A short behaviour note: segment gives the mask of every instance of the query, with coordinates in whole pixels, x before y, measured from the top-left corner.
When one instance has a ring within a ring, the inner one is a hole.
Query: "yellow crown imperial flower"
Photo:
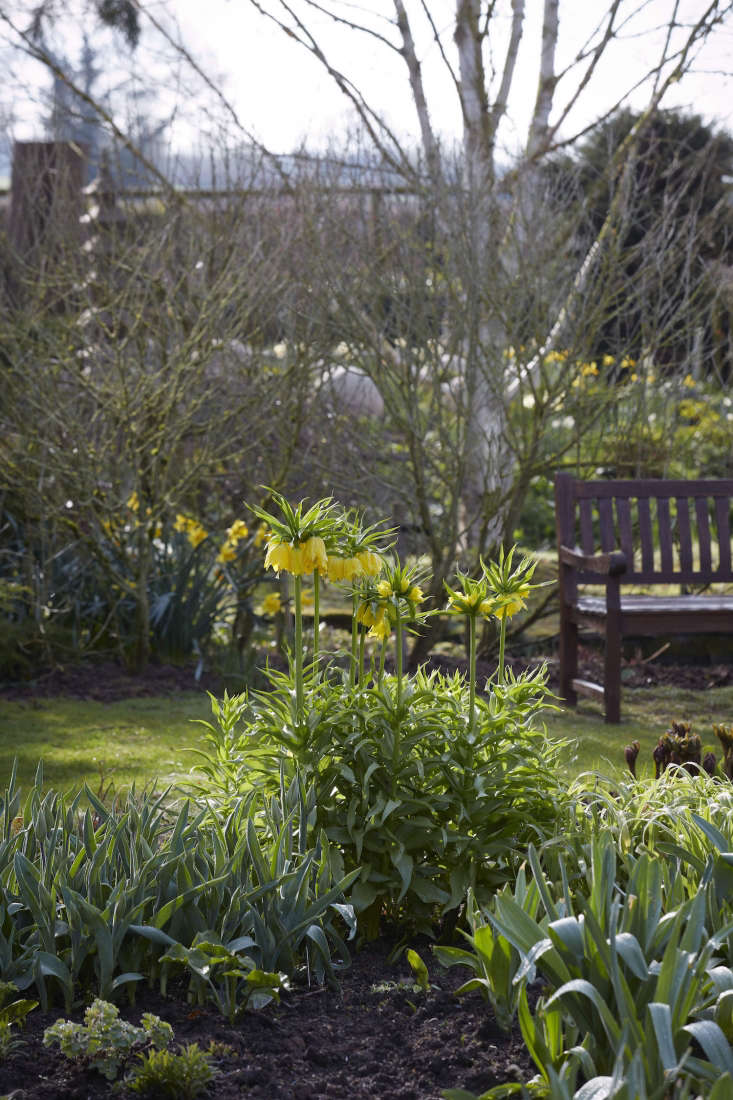
[[[511,618],[520,611],[526,608],[526,604],[520,593],[514,593],[509,595],[497,597],[492,613],[500,620]]]
[[[366,601],[361,603],[357,610],[356,617],[357,621],[365,626],[370,627],[374,626],[377,621],[380,621],[384,614],[383,608],[377,608],[376,614],[372,609],[371,602]]]
[[[304,573],[308,573],[316,571],[322,576],[326,576],[328,569],[328,559],[325,544],[323,539],[317,536],[312,536],[304,542],[299,549],[302,551],[302,564]]]
[[[382,580],[377,585],[377,593],[383,598],[389,598],[393,593],[392,584],[387,580]]]
[[[271,568],[277,572],[284,570],[292,572],[291,563],[292,548],[289,544],[280,542],[272,542],[268,545],[264,565],[265,569]]]
[[[421,589],[419,586],[414,586],[407,592],[407,599],[412,603],[416,604],[422,602],[425,598]]]
[[[364,567],[358,556],[354,557],[342,558],[334,556],[328,556],[328,581],[334,581],[351,580],[355,577],[364,574]]]
[[[368,633],[368,637],[372,637],[381,640],[385,640],[391,634],[391,628],[389,620],[384,614],[383,609],[380,609],[382,617],[378,617],[371,628]]]
[[[371,550],[362,550],[355,556],[361,564],[363,572],[368,576],[376,576],[381,572],[382,566],[382,560],[380,556]]]

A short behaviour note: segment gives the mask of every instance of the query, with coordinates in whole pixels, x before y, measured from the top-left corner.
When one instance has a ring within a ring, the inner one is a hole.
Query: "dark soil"
[[[509,1037],[498,1029],[491,1011],[476,991],[457,999],[453,991],[470,973],[461,967],[445,971],[434,963],[428,947],[419,949],[437,987],[426,993],[413,991],[411,973],[404,958],[390,965],[387,945],[381,941],[356,953],[350,968],[342,974],[339,991],[301,988],[286,995],[279,1006],[271,1005],[232,1024],[210,1007],[192,1009],[181,995],[164,999],[149,991],[139,991],[134,1009],[121,1005],[121,1015],[137,1024],[143,1011],[153,1011],[172,1025],[176,1044],[195,1042],[206,1049],[211,1041],[227,1045],[215,1054],[219,1073],[205,1094],[211,1100],[246,1097],[250,1100],[316,1100],[329,1097],[381,1100],[434,1100],[447,1088],[462,1088],[478,1094],[499,1082],[531,1079],[535,1071],[517,1029]],[[37,1009],[28,1016],[23,1047],[0,1065],[0,1094],[9,1093],[16,1100],[108,1100],[111,1085],[97,1073],[42,1045],[43,1030],[61,1015],[59,1011],[43,1014]],[[82,1007],[72,1017],[82,1020]],[[125,1089],[121,1096],[136,1095]]]
[[[198,678],[194,667],[150,664],[144,671],[133,675],[112,661],[58,667],[40,674],[34,680],[0,684],[0,698],[15,699],[66,697],[107,702],[204,690],[221,695],[225,685],[214,672],[206,672]],[[622,682],[628,687],[653,687],[665,684],[696,690],[733,684],[733,664],[688,664],[636,657],[623,661]],[[579,652],[579,676],[598,682],[603,681],[603,660],[600,648],[581,646]],[[554,655],[530,659],[508,657],[507,664],[517,674],[526,668],[547,663],[549,688],[558,689],[558,661]],[[466,672],[467,662],[460,657],[432,655],[428,666],[451,674],[458,669]],[[495,661],[479,660],[477,666],[477,681],[481,685],[495,671]]]

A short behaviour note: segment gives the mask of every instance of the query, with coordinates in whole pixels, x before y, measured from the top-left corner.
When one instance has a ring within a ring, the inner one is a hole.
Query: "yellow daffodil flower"
[[[260,525],[257,530],[254,537],[254,546],[259,549],[265,541],[269,538],[269,529],[264,525]]]
[[[217,561],[223,563],[230,562],[236,559],[237,555],[236,545],[228,540],[222,546],[217,556]]]
[[[280,612],[282,605],[280,594],[276,592],[268,594],[263,600],[261,607],[261,614],[269,616],[273,616]]]
[[[188,540],[192,547],[196,548],[208,537],[206,531],[201,524],[194,523],[189,526],[187,534]]]
[[[139,507],[139,500],[137,492],[133,491],[130,495],[127,501],[127,507],[134,512],[138,511]]]
[[[683,380],[682,384],[686,387],[690,388],[694,388],[696,385],[695,379],[688,373]]]
[[[244,521],[237,519],[226,531],[228,541],[233,544],[247,537],[249,533],[249,531]]]
[[[190,521],[185,515],[178,513],[176,516],[173,528],[176,532],[184,532],[188,529]]]

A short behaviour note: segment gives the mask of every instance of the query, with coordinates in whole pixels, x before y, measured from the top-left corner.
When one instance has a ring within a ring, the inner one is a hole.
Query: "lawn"
[[[25,789],[32,780],[39,759],[43,760],[45,785],[66,790],[86,781],[94,791],[113,782],[116,791],[128,787],[134,782],[139,787],[156,777],[163,785],[176,781],[190,769],[193,760],[186,751],[198,744],[202,729],[194,720],[210,716],[210,701],[204,692],[192,692],[173,696],[141,698],[108,703],[70,699],[46,699],[32,702],[0,701],[0,786],[4,786],[16,755],[19,762],[19,781]]]
[[[111,703],[58,699],[30,702],[0,701],[0,766],[4,783],[16,754],[19,760],[19,779],[24,788],[31,782],[39,759],[43,759],[45,785],[67,789],[86,781],[95,791],[111,782],[116,790],[158,779],[162,784],[175,783],[190,769],[195,759],[187,752],[198,745],[202,731],[196,720],[210,717],[210,702],[205,692],[191,692],[172,696],[134,699]],[[673,721],[689,721],[707,746],[720,755],[711,724],[733,722],[733,686],[698,691],[662,685],[653,689],[624,689],[621,725],[614,726],[604,723],[600,702],[581,700],[576,711],[564,709],[548,713],[546,720],[548,735],[573,742],[567,757],[568,776],[589,770],[608,772],[613,767],[624,767],[623,748],[636,738],[641,742],[640,774],[653,772],[651,752],[659,736]]]

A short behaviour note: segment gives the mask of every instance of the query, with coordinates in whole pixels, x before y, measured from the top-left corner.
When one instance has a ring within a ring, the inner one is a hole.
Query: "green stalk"
[[[397,678],[396,693],[395,722],[393,732],[392,775],[392,795],[394,796],[396,788],[396,778],[398,770],[401,747],[401,731],[402,675],[403,671],[402,648],[402,621],[400,612],[399,601],[397,601],[397,609],[395,629],[396,643],[396,674]]]
[[[302,582],[300,574],[295,574],[294,579],[295,636],[294,643],[294,667],[296,694],[296,716],[298,724],[302,723],[304,704],[303,666],[302,610]]]
[[[316,680],[318,677],[319,632],[319,625],[320,621],[319,616],[320,575],[316,569],[313,574],[313,583],[314,603],[313,618],[314,630],[313,653],[313,661]]]
[[[499,654],[498,677],[498,684],[504,684],[504,659],[505,649],[506,627],[506,615],[500,621]]]
[[[351,651],[350,676],[349,679],[350,687],[354,687],[356,683],[357,657],[358,639],[358,623],[356,618],[358,606],[358,599],[355,591],[352,595],[352,628]]]
[[[364,669],[365,643],[366,633],[363,628],[359,633],[358,673],[358,681],[360,686],[364,685],[365,674]]]
[[[386,653],[386,640],[381,640],[380,660],[377,685],[381,689],[382,685]]]
[[[395,633],[396,639],[396,672],[397,676],[396,697],[396,704],[398,709],[400,708],[402,699],[402,684],[403,664],[402,641],[402,622],[399,605],[397,600],[396,629]]]
[[[476,614],[469,615],[469,734],[473,734],[475,721],[475,693],[476,671]]]

